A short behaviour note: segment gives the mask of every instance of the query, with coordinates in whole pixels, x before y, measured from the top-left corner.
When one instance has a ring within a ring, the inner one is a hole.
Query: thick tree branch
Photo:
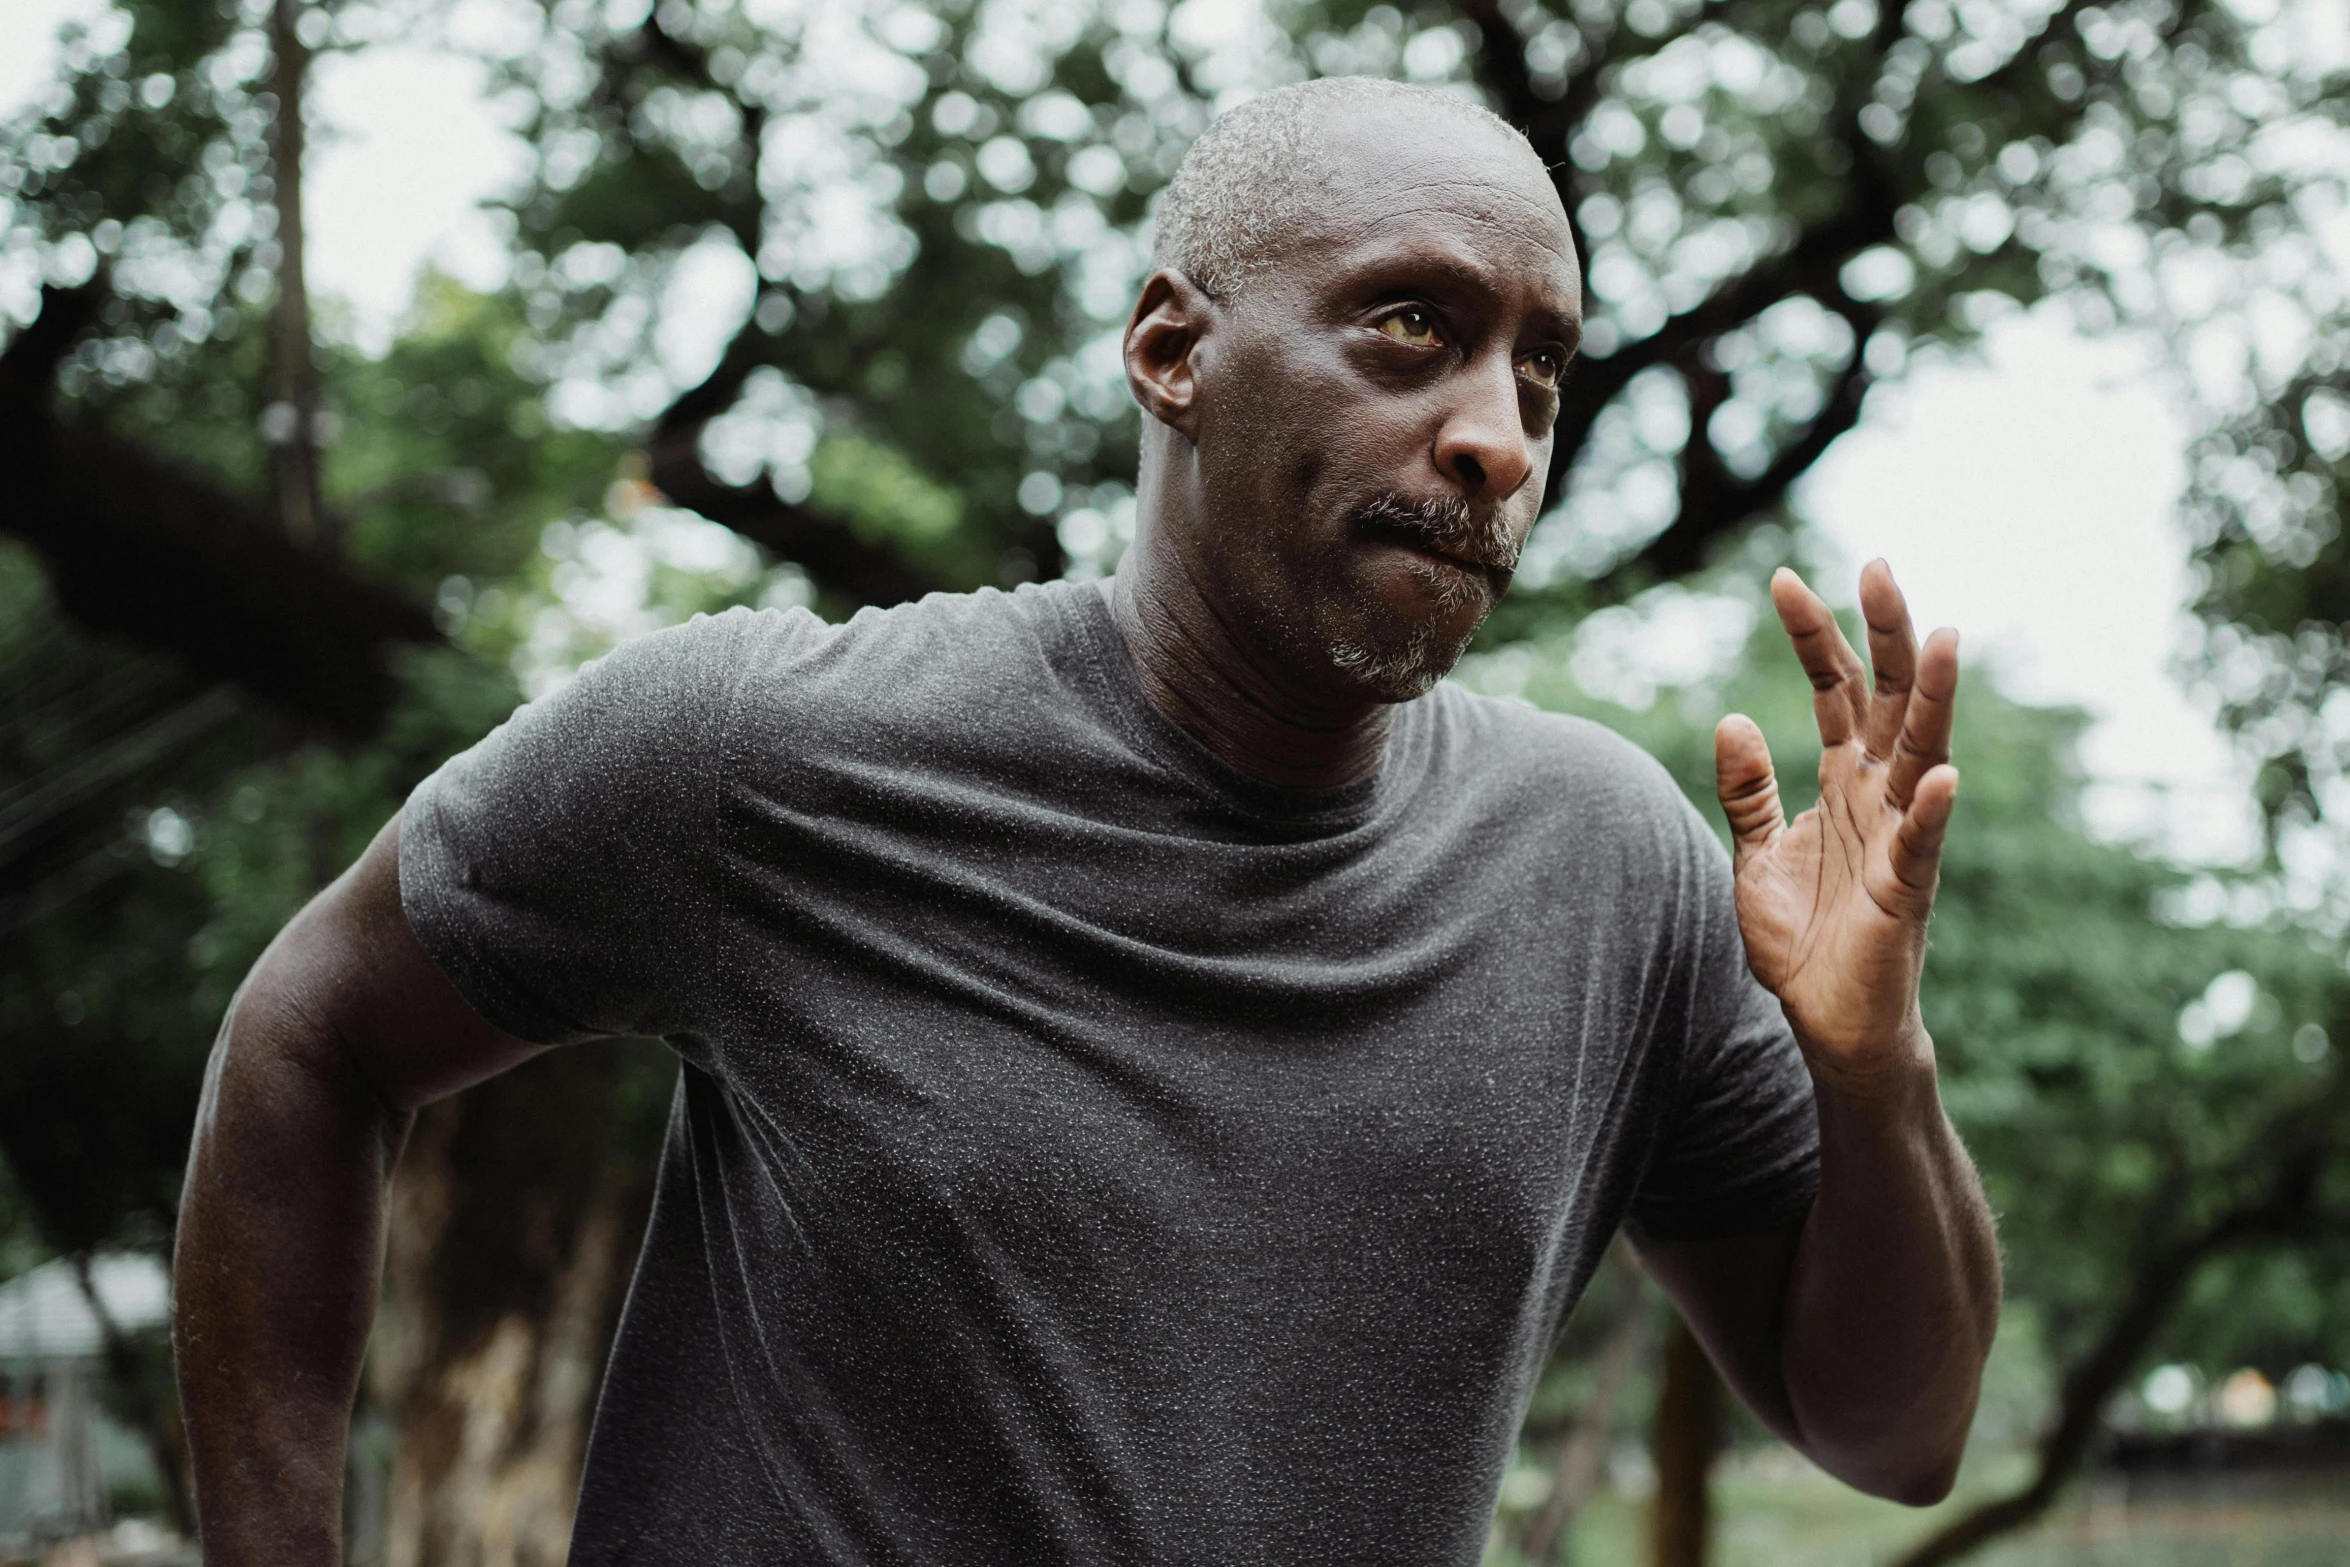
[[[737,174],[724,191],[722,221],[746,255],[756,257],[761,246],[763,209],[758,180],[758,169],[767,115],[765,106],[736,94],[725,93],[711,73],[709,53],[691,40],[678,37],[664,26],[657,6],[645,19],[637,34],[646,58],[698,89],[724,95],[734,104],[742,125],[737,145]]]
[[[2034,1477],[2019,1489],[1973,1509],[1941,1529],[1899,1559],[1895,1567],[1942,1567],[2033,1521],[2052,1506],[2089,1453],[2101,1428],[2104,1409],[2146,1350],[2199,1270],[2219,1255],[2244,1246],[2307,1234],[2324,1220],[2314,1201],[2330,1148],[2322,1139],[2281,1166],[2263,1192],[2223,1214],[2175,1245],[2147,1254],[2133,1275],[2129,1291],[2102,1335],[2065,1376],[2055,1423],[2041,1440]]]
[[[1758,476],[1741,482],[1729,472],[1707,434],[1707,422],[1727,397],[1730,381],[1698,351],[1683,373],[1690,389],[1691,429],[1681,462],[1681,498],[1675,520],[1636,555],[1641,565],[1662,579],[1698,570],[1710,545],[1748,519],[1779,506],[1793,483],[1812,467],[1836,439],[1856,425],[1872,378],[1864,352],[1878,314],[1841,296],[1836,299],[1853,331],[1853,346],[1818,414],[1797,434],[1785,442]]]
[[[1657,331],[1602,359],[1578,360],[1563,386],[1548,493],[1557,497],[1600,414],[1641,371],[1660,365],[1690,365],[1703,346],[1785,300],[1807,294],[1853,319],[1856,309],[1843,294],[1837,273],[1859,251],[1892,238],[1896,201],[1869,180],[1842,214],[1804,231],[1789,249],[1726,281],[1692,309],[1668,319]],[[1737,502],[1717,511],[1680,517],[1667,531],[1678,535],[1665,554],[1695,564],[1715,536],[1772,504],[1855,418],[1868,381],[1861,353],[1866,337],[1857,322],[1853,357],[1817,421],[1779,454],[1763,479],[1730,494]],[[1703,426],[1692,418],[1691,444],[1704,440]]]
[[[271,88],[278,102],[271,126],[271,153],[280,258],[271,321],[272,382],[277,401],[272,412],[282,422],[272,429],[271,467],[282,530],[295,544],[332,555],[342,543],[324,506],[320,481],[319,424],[320,390],[306,281],[304,193],[305,91],[310,51],[300,38],[301,0],[274,0],[270,12]]]
[[[695,449],[700,428],[697,422],[667,435],[657,433],[647,446],[650,481],[672,502],[728,527],[803,568],[818,587],[861,604],[893,604],[945,589],[948,585],[908,564],[894,549],[862,539],[839,519],[782,498],[766,485],[733,486],[714,478],[701,463]]]
[[[645,445],[649,481],[671,501],[730,528],[800,566],[821,589],[860,604],[893,604],[951,586],[909,564],[894,548],[860,537],[844,519],[780,497],[768,484],[731,485],[711,474],[700,457],[700,437],[705,425],[732,404],[750,374],[770,359],[752,326],[736,337],[708,377],[683,393],[658,417]]]
[[[858,603],[895,604],[951,585],[909,564],[894,548],[857,535],[845,518],[781,498],[767,484],[731,485],[711,474],[699,456],[701,430],[732,405],[752,372],[777,360],[754,310],[737,331],[709,376],[679,394],[657,418],[644,446],[649,480],[672,502],[728,527],[803,568],[822,591]],[[701,90],[721,93],[705,49],[665,28],[656,12],[605,57],[601,92],[625,120],[627,107],[638,97],[634,73],[648,66]],[[757,257],[761,244],[762,207],[757,178],[765,120],[765,109],[730,95],[743,119],[736,153],[740,191],[730,183],[721,221],[746,255]]]
[[[0,530],[21,537],[42,556],[60,603],[81,624],[177,654],[201,672],[235,682],[271,702],[344,733],[367,733],[399,694],[386,659],[393,644],[433,644],[441,638],[427,613],[285,540],[267,513],[93,426],[57,422],[48,403],[55,365],[96,314],[103,284],[76,290],[45,289],[41,314],[0,357],[0,462],[11,478],[0,508]]]
[[[1607,356],[1579,361],[1564,388],[1547,490],[1560,496],[1600,414],[1644,370],[1670,364],[1688,383],[1692,406],[1691,434],[1681,457],[1681,505],[1673,523],[1628,562],[1644,574],[1681,575],[1700,566],[1714,541],[1781,503],[1792,484],[1856,421],[1871,379],[1861,350],[1880,316],[1845,297],[1837,277],[1844,263],[1865,249],[1892,241],[1902,195],[1885,155],[1858,127],[1875,74],[1854,70],[1838,98],[1830,133],[1850,154],[1852,172],[1840,210],[1802,232],[1791,246],[1725,281],[1699,304]],[[1744,482],[1729,473],[1706,438],[1705,420],[1728,392],[1706,353],[1712,340],[1744,325],[1774,305],[1801,294],[1815,298],[1854,325],[1855,346],[1817,417],[1782,445],[1762,474]],[[1525,40],[1496,0],[1463,0],[1461,11],[1480,32],[1479,78],[1549,163],[1573,224],[1582,182],[1567,153],[1573,135],[1599,101],[1611,70],[1631,55],[1650,53],[1697,26],[1729,16],[1728,6],[1703,5],[1668,37],[1637,40],[1619,32],[1588,44],[1589,52],[1552,92],[1537,83],[1525,59]],[[1874,36],[1864,47],[1881,60],[1906,33],[1906,0],[1883,5]],[[1977,86],[1996,90],[2033,65],[2029,44]],[[2041,35],[2072,24],[2086,0],[2068,0]],[[1575,237],[1579,255],[1589,257],[1578,226]]]

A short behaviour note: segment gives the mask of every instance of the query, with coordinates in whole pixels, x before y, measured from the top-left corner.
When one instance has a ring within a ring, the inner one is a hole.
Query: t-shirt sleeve
[[[453,758],[415,789],[402,812],[398,865],[403,909],[426,952],[484,1018],[524,1040],[553,1045],[616,1035],[667,1035],[696,1029],[696,959],[711,908],[709,876],[720,734],[747,614],[690,621],[628,642],[585,667],[562,689],[525,705],[477,745]]]
[[[1665,1010],[1666,1034],[1656,1045],[1678,1053],[1678,1068],[1657,1141],[1631,1206],[1631,1233],[1638,1242],[1749,1233],[1801,1224],[1818,1184],[1818,1129],[1809,1074],[1778,1002],[1751,974],[1737,924],[1729,856],[1693,807],[1684,802],[1685,854],[1674,1003]]]

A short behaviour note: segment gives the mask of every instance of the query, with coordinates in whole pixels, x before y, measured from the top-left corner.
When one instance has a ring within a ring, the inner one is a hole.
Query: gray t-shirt
[[[1810,1084],[1777,1006],[1746,971],[1722,848],[1658,765],[1604,728],[1443,687],[1399,710],[1382,771],[1335,790],[1282,790],[1229,770],[1149,705],[1098,590],[1057,585],[925,600],[830,626],[805,613],[730,612],[625,644],[421,785],[402,820],[402,898],[424,946],[484,1016],[530,1041],[658,1034],[684,1062],[652,1220],[596,1417],[571,1557],[580,1564],[1474,1564],[1526,1399],[1558,1328],[1619,1224],[1662,1238],[1797,1224],[1817,1179]]]

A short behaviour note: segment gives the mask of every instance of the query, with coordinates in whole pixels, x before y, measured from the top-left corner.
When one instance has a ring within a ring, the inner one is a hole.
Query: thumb
[[[1785,820],[1767,743],[1757,724],[1743,714],[1731,714],[1720,721],[1715,734],[1717,792],[1734,839],[1737,858],[1742,862],[1749,853],[1767,846],[1785,826]]]

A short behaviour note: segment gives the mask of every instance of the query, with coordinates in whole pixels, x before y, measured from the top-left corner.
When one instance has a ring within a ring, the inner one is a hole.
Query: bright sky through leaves
[[[1859,564],[1880,553],[1893,562],[1923,628],[1949,622],[1963,629],[1970,660],[1989,661],[2018,696],[2081,704],[2100,716],[2086,755],[2101,784],[2090,800],[2100,830],[2154,840],[2190,859],[2237,859],[2254,848],[2255,827],[2240,766],[2170,673],[2187,593],[2183,544],[2170,515],[2182,478],[2181,427],[2164,400],[2145,345],[2089,342],[2049,309],[1993,328],[1983,361],[1926,365],[1872,397],[1864,425],[1838,445],[1798,493],[1840,562],[1822,592],[1848,603]],[[514,176],[527,156],[485,96],[479,64],[429,47],[395,43],[321,61],[313,103],[318,132],[309,181],[313,292],[346,308],[344,328],[369,347],[387,342],[427,261],[480,288],[495,285],[503,267],[497,228],[475,204]],[[91,8],[88,0],[15,0],[0,31],[0,113],[13,108],[48,80],[56,24]],[[741,290],[720,277],[692,297],[671,296],[662,356],[693,360],[732,330]],[[1225,4],[1198,20],[1240,26],[1246,7]],[[1650,635],[1686,635],[1666,616]]]

